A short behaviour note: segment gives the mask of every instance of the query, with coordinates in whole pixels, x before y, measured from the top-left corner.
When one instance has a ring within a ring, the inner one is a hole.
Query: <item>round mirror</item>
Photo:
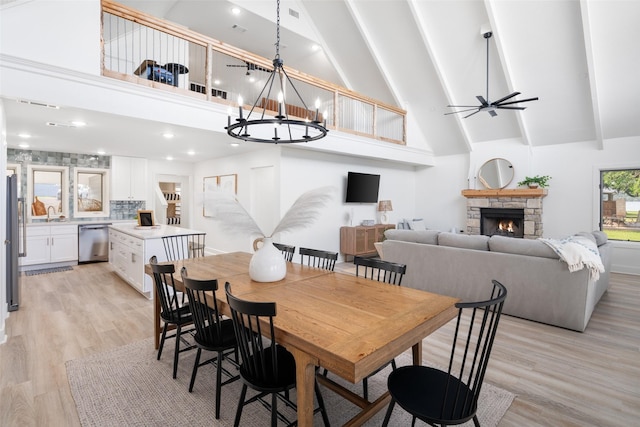
[[[478,172],[478,177],[481,183],[488,189],[501,189],[506,187],[512,180],[514,176],[514,172],[513,165],[508,160],[501,158],[495,158],[487,161],[481,166]]]

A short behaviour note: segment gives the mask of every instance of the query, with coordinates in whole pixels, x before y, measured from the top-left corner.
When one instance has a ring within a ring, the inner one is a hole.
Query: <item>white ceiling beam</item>
[[[505,80],[510,93],[516,91],[514,88],[513,79],[510,70],[509,61],[505,53],[503,44],[501,41],[501,33],[495,13],[494,4],[498,3],[493,0],[484,0],[484,4],[493,34],[492,38],[495,40],[498,56],[505,76]],[[532,145],[529,132],[526,124],[523,118],[523,111],[516,111],[516,119],[522,136],[523,144],[528,145],[530,148]]]
[[[353,87],[344,71],[339,62],[332,53],[325,39],[322,34],[317,28],[315,24],[312,19],[308,19],[308,24],[312,30],[315,34],[318,42],[322,48],[324,53],[327,57],[332,66],[334,67],[337,73],[341,78],[345,88],[353,90]],[[300,0],[298,4],[300,8],[303,12],[305,16],[312,16],[308,11],[305,6],[305,2],[310,0]]]
[[[351,0],[345,0],[345,4],[351,15],[358,29],[362,35],[364,41],[368,48],[373,60],[376,64],[384,80],[390,89],[393,97],[396,103],[406,109],[406,105],[399,96],[399,92],[396,85],[390,75],[388,69],[382,61],[383,55],[373,42],[373,38],[354,2]]]
[[[597,141],[599,149],[604,149],[604,144],[603,140],[602,127],[596,81],[596,73],[591,34],[591,28],[589,16],[589,1],[585,0],[581,0],[580,3],[585,51],[587,63],[590,89],[596,141]]]
[[[433,65],[445,95],[450,105],[455,105],[456,103],[452,96],[451,86],[442,71],[441,61],[431,47],[433,44],[427,32],[427,26],[418,10],[418,4],[419,0],[406,0],[411,11],[418,29],[421,35],[423,44]],[[468,151],[471,152],[473,151],[470,134],[461,115],[453,115],[459,129],[464,139]]]

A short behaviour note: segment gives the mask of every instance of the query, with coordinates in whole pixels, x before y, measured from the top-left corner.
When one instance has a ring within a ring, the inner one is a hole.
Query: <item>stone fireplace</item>
[[[473,235],[499,235],[529,239],[535,239],[543,236],[542,214],[543,210],[542,199],[547,195],[547,191],[543,189],[505,189],[503,190],[463,190],[462,195],[467,198],[467,233]]]

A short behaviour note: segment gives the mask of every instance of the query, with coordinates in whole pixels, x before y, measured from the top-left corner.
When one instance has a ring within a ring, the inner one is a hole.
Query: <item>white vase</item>
[[[287,267],[286,262],[281,252],[273,244],[271,238],[267,237],[261,239],[257,239],[254,243],[254,248],[256,248],[256,243],[262,239],[263,245],[254,254],[251,259],[249,267],[249,274],[252,280],[259,282],[273,282],[281,280],[286,276]]]

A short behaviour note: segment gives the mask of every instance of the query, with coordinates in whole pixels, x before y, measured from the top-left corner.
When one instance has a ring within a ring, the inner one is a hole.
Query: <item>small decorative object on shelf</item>
[[[527,186],[530,188],[546,188],[551,177],[547,175],[543,176],[537,175],[533,177],[525,177],[525,179],[519,182],[518,181],[518,186]]]

